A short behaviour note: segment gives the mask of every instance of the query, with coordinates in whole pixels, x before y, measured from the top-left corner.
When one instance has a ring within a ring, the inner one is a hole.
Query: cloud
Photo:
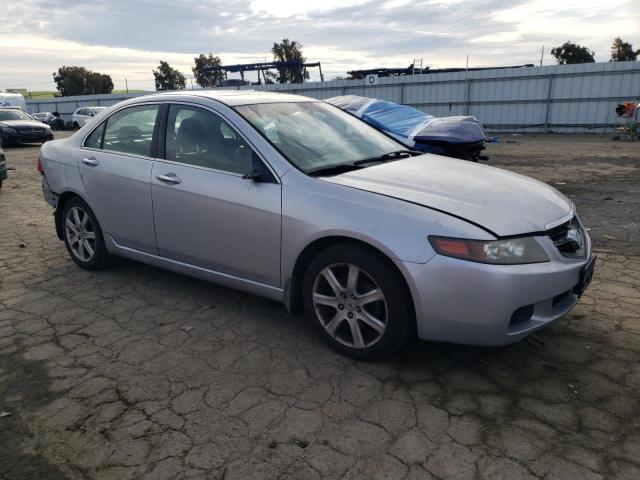
[[[131,87],[153,88],[151,69],[163,58],[185,73],[189,73],[195,54],[212,51],[227,63],[262,61],[271,57],[270,48],[274,42],[286,37],[300,41],[309,60],[320,61],[329,77],[357,68],[380,66],[407,66],[415,58],[424,58],[425,66],[446,67],[463,65],[469,53],[471,66],[492,66],[537,62],[541,46],[553,47],[570,39],[594,49],[598,60],[607,61],[612,39],[619,35],[637,45],[640,41],[638,29],[640,15],[635,0],[611,0],[605,4],[592,0],[566,0],[559,4],[554,0],[480,0],[472,3],[455,0],[386,0],[325,0],[321,2],[302,2],[298,0],[171,0],[144,0],[133,2],[129,0],[5,0],[0,23],[0,87],[15,87],[39,84],[41,89],[52,88],[51,73],[60,66],[78,64],[112,75],[117,88],[123,88],[125,76]]]

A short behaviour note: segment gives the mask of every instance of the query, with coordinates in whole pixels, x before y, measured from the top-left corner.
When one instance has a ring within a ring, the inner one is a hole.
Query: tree
[[[610,61],[635,61],[640,53],[640,49],[634,51],[631,43],[623,42],[621,38],[617,37],[614,41],[611,48],[611,57]]]
[[[56,84],[56,87],[62,96],[68,96],[94,94],[107,94],[111,93],[114,87],[113,81],[109,75],[88,70],[84,67],[72,66],[63,66],[58,69],[58,71],[53,73],[53,79]]]
[[[308,72],[304,71],[301,65],[306,60],[302,52],[302,44],[296,41],[291,41],[288,39],[283,39],[281,43],[274,43],[272,49],[274,60],[280,62],[291,61],[299,63],[301,66],[291,66],[278,69],[278,75],[277,79],[278,83],[300,83],[309,78]]]
[[[591,63],[595,62],[594,56],[595,52],[572,42],[568,41],[563,44],[562,46],[551,49],[551,55],[555,56],[558,64],[570,64]]]
[[[185,88],[186,82],[184,75],[177,70],[173,68],[166,62],[161,60],[159,65],[158,70],[153,70],[156,90],[180,90]]]
[[[204,72],[202,68],[220,66],[222,62],[220,58],[209,53],[208,55],[201,54],[197,57],[194,58],[195,65],[192,69],[196,82],[203,88],[213,87],[225,79],[223,71],[209,72]]]

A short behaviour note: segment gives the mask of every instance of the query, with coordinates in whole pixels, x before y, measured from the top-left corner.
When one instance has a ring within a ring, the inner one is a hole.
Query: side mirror
[[[259,183],[277,183],[277,182],[274,176],[266,167],[262,161],[254,152],[252,156],[252,170],[250,174],[246,174],[242,176],[242,179],[249,180]]]
[[[257,182],[261,181],[261,174],[257,170],[253,170],[251,174],[246,174],[242,176],[242,179],[247,180],[251,180]]]

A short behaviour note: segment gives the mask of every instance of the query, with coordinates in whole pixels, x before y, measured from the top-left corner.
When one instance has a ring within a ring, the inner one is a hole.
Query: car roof
[[[318,102],[319,100],[313,98],[297,95],[274,92],[266,92],[251,90],[202,90],[198,91],[179,91],[165,92],[153,94],[143,97],[137,97],[138,100],[145,99],[173,97],[179,97],[182,99],[191,97],[208,98],[219,102],[231,107],[235,106],[255,104],[274,103],[309,102]]]

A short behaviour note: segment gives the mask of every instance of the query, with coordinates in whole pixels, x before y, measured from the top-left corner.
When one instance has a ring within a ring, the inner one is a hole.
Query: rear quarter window
[[[101,149],[102,147],[103,134],[105,127],[105,121],[100,126],[93,131],[85,140],[84,147],[97,149]]]

